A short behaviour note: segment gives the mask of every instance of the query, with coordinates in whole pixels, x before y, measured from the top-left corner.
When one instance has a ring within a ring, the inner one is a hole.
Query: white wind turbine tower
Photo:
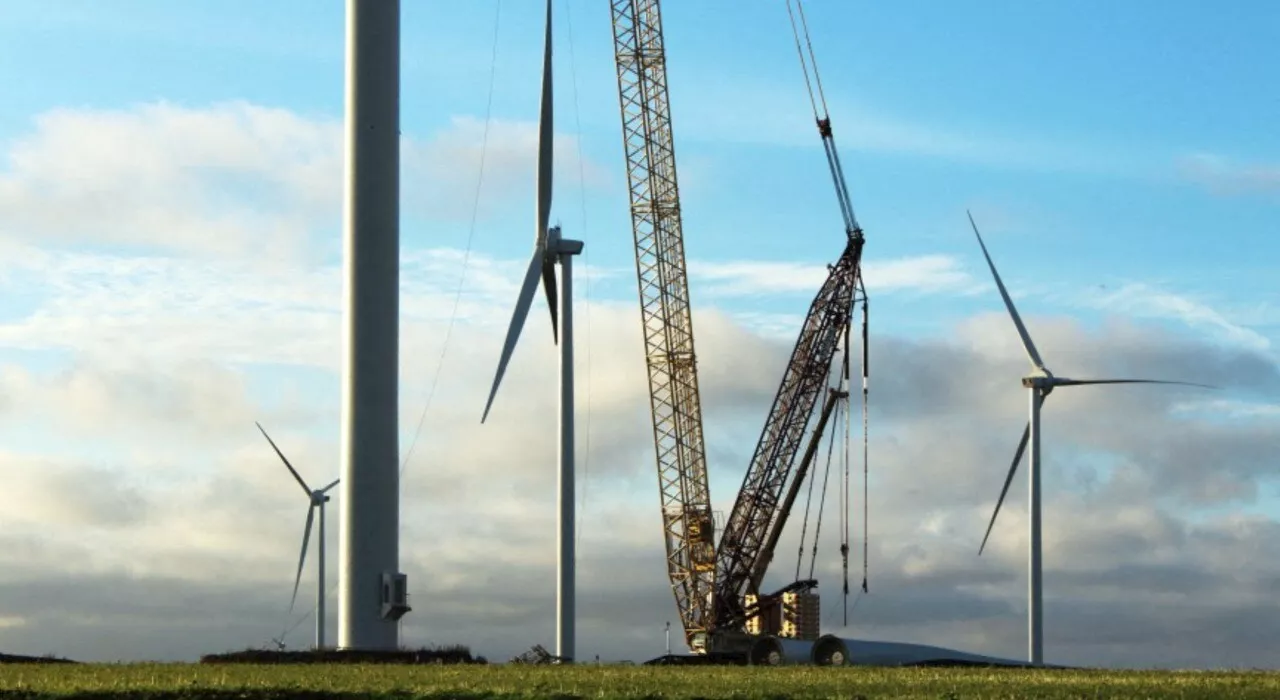
[[[559,227],[548,228],[552,191],[553,111],[552,94],[552,9],[550,0],[547,5],[537,165],[537,212],[535,246],[509,327],[495,377],[482,419],[486,419],[531,305],[540,277],[552,319],[554,341],[560,344],[559,491],[556,655],[567,661],[574,660],[574,634],[574,403],[572,301],[572,256],[581,254],[584,242],[562,238]],[[558,315],[555,267],[557,263],[564,269]]]
[[[1005,305],[1019,334],[1023,346],[1032,364],[1032,370],[1021,382],[1029,391],[1029,420],[1019,443],[979,551],[981,555],[1025,449],[1030,441],[1029,472],[1029,661],[1035,666],[1043,663],[1041,527],[1041,444],[1040,415],[1043,402],[1055,387],[1100,384],[1170,384],[1213,388],[1206,385],[1186,382],[1145,379],[1071,379],[1055,376],[1046,368],[989,255],[970,213],[969,219]]]
[[[308,498],[309,502],[300,555],[290,607],[290,614],[292,614],[308,547],[315,511],[319,511],[317,596],[315,643],[316,649],[323,649],[325,645],[325,624],[326,620],[325,599],[325,569],[326,565],[325,538],[325,504],[331,499],[326,493],[338,484],[338,479],[321,489],[312,490],[295,469],[260,424],[256,423],[259,429],[301,487]]]

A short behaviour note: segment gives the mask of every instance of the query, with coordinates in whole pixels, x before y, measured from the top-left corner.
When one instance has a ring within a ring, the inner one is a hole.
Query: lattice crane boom
[[[866,296],[861,277],[861,259],[865,238],[855,216],[839,157],[800,0],[787,2],[817,126],[836,191],[846,234],[846,245],[838,261],[829,267],[829,276],[812,302],[742,485],[719,542],[714,623],[735,627],[743,617],[743,596],[759,584],[777,541],[778,531],[788,516],[789,503],[781,501],[819,398],[831,370],[837,348],[842,338],[847,346],[855,303],[861,301],[866,312]],[[864,407],[866,391],[866,323],[862,333]],[[820,435],[826,421],[820,421],[817,431]]]
[[[848,337],[854,305],[860,286],[860,263],[863,240],[860,235],[850,238],[838,262],[830,267],[828,278],[812,303],[775,398],[751,462],[719,543],[715,620],[725,622],[740,620],[743,616],[743,597],[753,583],[758,584],[760,573],[768,563],[777,540],[769,536],[779,521],[787,517],[781,501],[820,396],[825,388],[839,344]]]
[[[669,577],[690,648],[696,652],[730,651],[740,639],[745,620],[760,607],[747,605],[743,594],[756,592],[795,496],[782,499],[813,415],[822,414],[810,443],[817,444],[834,404],[815,412],[841,340],[847,346],[855,301],[866,301],[861,279],[862,232],[855,219],[825,110],[814,109],[847,232],[847,244],[810,308],[742,486],[718,546],[710,502],[670,110],[659,0],[610,0],[643,329]],[[817,583],[809,580],[795,582],[783,590],[797,590]],[[864,316],[864,407],[866,335]]]
[[[702,649],[712,614],[715,567],[714,526],[709,493],[688,283],[686,269],[659,0],[611,0],[616,62],[630,198],[639,291],[669,577],[690,648]]]

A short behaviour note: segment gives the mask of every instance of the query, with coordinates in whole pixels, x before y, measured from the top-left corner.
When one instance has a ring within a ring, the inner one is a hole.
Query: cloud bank
[[[339,277],[331,263],[288,250],[334,226],[333,123],[254,105],[178,108],[162,104],[115,112],[55,112],[14,145],[0,183],[0,233],[9,252],[0,263],[6,301],[0,319],[0,475],[0,648],[7,653],[57,653],[88,660],[193,658],[202,653],[264,644],[286,629],[291,646],[308,643],[315,570],[305,572],[298,616],[286,612],[306,503],[252,423],[259,418],[308,480],[337,476]],[[1280,370],[1263,347],[1143,324],[1121,303],[1100,327],[1038,314],[1026,303],[1027,322],[1050,366],[1066,376],[1158,375],[1220,385],[1215,395],[1185,388],[1085,387],[1055,392],[1045,408],[1045,542],[1047,655],[1054,663],[1121,666],[1273,666],[1280,618],[1271,600],[1280,575],[1274,455],[1280,454]],[[488,425],[478,423],[522,261],[474,254],[447,348],[459,250],[406,248],[402,285],[402,452],[409,446],[432,378],[440,377],[403,484],[402,557],[415,607],[402,626],[406,644],[463,642],[495,660],[550,641],[554,630],[554,390],[546,376],[556,353],[544,323],[530,323]],[[874,331],[868,504],[861,502],[859,444],[851,445],[853,589],[861,582],[861,537],[868,536],[868,594],[858,597],[843,628],[834,492],[815,561],[828,629],[857,637],[951,645],[981,653],[1020,657],[1025,647],[1025,481],[1016,482],[984,556],[976,551],[1025,416],[1024,357],[1007,317],[990,314],[952,319],[924,338]],[[645,659],[662,653],[662,623],[677,620],[665,574],[642,350],[633,299],[601,299],[581,306],[579,645],[586,657]],[[720,292],[696,310],[701,385],[716,508],[729,510],[792,341],[749,319],[752,293],[806,293],[823,269],[723,259],[691,264],[691,273]],[[882,290],[924,310],[932,292],[976,292],[978,283],[950,257],[925,255],[875,264]],[[513,191],[528,185],[528,133],[517,125],[491,143],[496,182]],[[781,585],[794,573],[801,519],[796,516],[777,553],[769,582]],[[416,143],[473,154],[457,138],[476,126],[464,118]],[[280,197],[254,197],[265,181]],[[286,252],[267,264],[263,246]],[[90,147],[97,133],[116,143]]]

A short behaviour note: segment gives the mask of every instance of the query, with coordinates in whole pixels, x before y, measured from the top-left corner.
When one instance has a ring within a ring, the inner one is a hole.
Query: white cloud
[[[959,261],[951,256],[937,254],[883,261],[871,260],[864,265],[864,279],[870,293],[877,291],[913,291],[929,293],[975,293],[987,288],[980,284],[964,269]]]
[[[280,358],[273,343],[280,326],[298,331],[299,348],[335,334],[327,323],[306,327],[290,315],[331,305],[313,298],[312,277],[292,273],[255,285],[189,284],[231,268],[183,263],[158,276],[152,264],[102,266],[76,258],[65,269],[97,272],[59,298],[83,298],[77,314],[110,317],[118,297],[146,296],[151,319],[174,319],[184,307],[218,319],[237,319],[237,308],[270,301],[271,312],[246,315],[228,332],[200,334],[193,325],[170,350],[223,367],[204,380],[181,364],[157,364],[152,376],[114,371],[176,330],[161,324],[132,326],[135,340],[104,366],[81,363],[51,394],[101,398],[66,403],[61,424],[45,412],[31,417],[53,434],[81,421],[116,420],[159,433],[194,419],[224,437],[207,443],[199,458],[168,455],[168,469],[94,457],[54,463],[34,452],[9,455],[0,468],[19,479],[0,505],[0,531],[7,532],[0,597],[26,601],[24,619],[74,640],[50,648],[50,637],[0,633],[6,651],[56,651],[86,658],[113,658],[114,654],[176,658],[212,650],[163,641],[208,626],[199,619],[92,592],[104,587],[144,592],[168,606],[195,594],[209,601],[205,619],[228,620],[235,630],[208,637],[235,646],[264,642],[282,626],[304,507],[295,486],[242,414],[272,403],[256,378],[228,369],[230,362]],[[1025,531],[1019,481],[983,560],[973,556],[1025,410],[1017,375],[1024,361],[1002,314],[990,314],[957,328],[951,344],[876,336],[872,353],[881,358],[873,384],[872,593],[858,604],[857,635],[954,644],[989,653],[1019,654]],[[464,641],[499,659],[549,637],[554,552],[554,432],[545,421],[557,399],[545,372],[556,352],[542,323],[529,326],[488,426],[477,422],[507,308],[503,303],[477,307],[460,322],[420,453],[405,473],[403,557],[417,602],[405,634],[414,641]],[[1187,393],[1061,392],[1048,409],[1046,561],[1052,610],[1084,614],[1122,603],[1132,611],[1105,628],[1138,639],[1158,639],[1172,623],[1155,605],[1185,590],[1218,589],[1182,606],[1180,625],[1214,605],[1228,611],[1252,604],[1259,581],[1279,573],[1242,553],[1263,545],[1267,530],[1188,524],[1186,493],[1227,503],[1241,494],[1212,490],[1197,453],[1178,440],[1202,443],[1242,483],[1258,483],[1268,438],[1173,416]],[[592,433],[587,474],[581,573],[582,644],[611,658],[643,653],[645,636],[617,635],[618,627],[655,629],[674,612],[662,562],[641,346],[632,305],[607,302],[592,307],[592,332],[579,338],[591,351]],[[754,434],[782,369],[788,342],[767,340],[706,308],[697,314],[704,409],[718,472],[731,476],[749,459],[752,443],[726,437]],[[1157,366],[1185,362],[1220,373],[1209,381],[1252,381],[1266,368],[1204,359],[1217,351],[1118,325],[1092,335],[1075,324],[1031,319],[1046,357],[1070,347],[1072,371],[1111,373],[1118,362]],[[306,478],[319,482],[337,469],[334,416],[299,413],[279,429],[267,427]],[[1101,657],[1078,626],[1056,614],[1048,625],[1055,662],[1143,661],[1142,653]],[[1133,476],[1099,474],[1090,493],[1070,485],[1079,451],[1101,449],[1119,455]],[[409,297],[410,314],[437,332],[450,291],[424,284]],[[481,261],[488,271],[479,295],[508,296],[519,265]],[[838,570],[825,554],[819,559],[829,622],[836,627]],[[109,651],[84,630],[153,629]],[[137,438],[103,427],[92,449],[110,452]],[[60,614],[35,586],[50,580],[66,582]],[[781,577],[798,543],[794,527],[782,545],[774,577]],[[236,293],[185,298],[174,289],[237,289]],[[448,253],[420,253],[406,267],[438,264]],[[29,396],[41,380],[28,370],[15,396]],[[229,334],[238,336],[237,354],[218,354]],[[712,495],[727,506],[737,479]],[[44,545],[35,550],[14,539],[38,534]],[[1228,581],[1211,573],[1229,564],[1240,574]],[[311,633],[305,622],[289,638],[298,645]],[[109,293],[128,278],[135,286],[130,294]],[[63,273],[50,275],[54,290],[70,284]],[[122,407],[118,420],[102,415],[109,404]],[[1146,343],[1115,343],[1148,333]],[[421,386],[421,376],[407,377],[406,388]],[[332,364],[315,364],[331,378]]]
[[[711,262],[689,261],[688,272],[692,281],[709,283],[706,292],[713,295],[764,295],[801,292],[815,293],[822,285],[827,276],[826,266],[793,262],[743,261]]]
[[[1201,413],[1235,419],[1257,419],[1280,418],[1280,403],[1265,403],[1218,399],[1211,400],[1187,401],[1175,405],[1172,410],[1182,413]]]
[[[35,132],[10,145],[8,170],[0,179],[0,226],[6,236],[75,242],[120,243],[218,253],[264,250],[279,252],[301,244],[312,227],[334,213],[340,191],[335,173],[340,171],[340,134],[336,121],[312,120],[286,110],[236,102],[196,110],[161,102],[123,110],[54,110],[35,117]]]
[[[340,267],[293,264],[270,264],[250,259],[203,261],[185,257],[141,256],[55,252],[27,249],[0,266],[5,271],[1,283],[15,294],[31,294],[42,300],[34,311],[0,325],[0,340],[9,347],[36,350],[57,349],[104,355],[124,353],[176,361],[186,358],[206,358],[224,362],[282,363],[328,368],[337,367],[342,285]],[[438,324],[450,318],[459,273],[456,250],[406,251],[402,256],[402,315],[406,348],[432,346],[419,324]],[[517,284],[511,273],[523,265],[519,261],[497,262],[473,253],[459,310],[460,317],[497,323],[509,309]]]
[[[140,246],[152,250],[251,256],[260,260],[315,255],[315,233],[341,228],[342,128],[336,117],[308,115],[239,101],[191,108],[160,101],[124,109],[56,109],[35,117],[35,130],[9,145],[7,170],[0,174],[0,238],[54,243]],[[484,156],[485,188],[479,213],[491,216],[497,205],[532,190],[536,149],[536,124],[496,120],[489,125],[487,146],[483,146],[484,123],[470,117],[455,117],[449,127],[424,139],[406,136],[402,141],[402,182],[406,211],[435,220],[470,220],[482,152]],[[579,163],[576,137],[556,134],[557,183],[608,186],[608,171],[589,160]],[[336,250],[337,237],[320,251]]]
[[[1179,173],[1188,180],[1205,188],[1212,193],[1223,195],[1252,194],[1256,193],[1267,194],[1280,193],[1280,165],[1270,163],[1262,164],[1249,164],[1236,162],[1218,155],[1209,153],[1195,153],[1179,159],[1177,166]]]
[[[1091,291],[1085,295],[1092,304],[1105,310],[1124,313],[1140,318],[1157,318],[1178,320],[1194,329],[1212,333],[1226,341],[1261,351],[1268,350],[1271,345],[1270,340],[1261,334],[1245,326],[1234,322],[1206,303],[1178,294],[1140,283],[1128,283],[1113,291],[1103,292]]]
[[[8,653],[60,653],[83,659],[178,658],[265,642],[284,626],[305,502],[251,422],[258,415],[307,480],[319,483],[337,473],[339,271],[311,260],[73,252],[12,243],[0,271],[9,305],[0,321],[0,343],[8,349],[0,389],[6,399],[0,493],[0,619],[21,618],[22,626],[0,624],[0,646]],[[1280,575],[1276,518],[1198,517],[1252,500],[1273,478],[1277,433],[1265,418],[1240,427],[1179,412],[1195,390],[1056,391],[1046,412],[1046,557],[1050,659],[1064,663],[1275,663],[1266,653],[1280,623],[1269,598]],[[1025,413],[1022,352],[1003,312],[956,323],[942,342],[873,335],[870,594],[861,600],[849,631],[862,636],[955,645],[986,653],[1019,655],[1024,641],[1025,488],[1016,484],[987,556],[974,555]],[[554,571],[554,353],[543,307],[534,310],[488,425],[478,420],[523,262],[473,255],[459,315],[421,442],[402,482],[402,554],[416,609],[405,621],[406,642],[467,642],[499,660],[551,637]],[[663,561],[643,351],[634,303],[605,299],[581,307],[579,388],[582,515],[579,592],[580,648],[610,658],[644,658],[675,611]],[[795,319],[755,316],[753,329],[714,307],[695,308],[703,408],[718,505],[731,502],[790,349]],[[1247,346],[1219,347],[1117,321],[1095,332],[1061,319],[1031,318],[1041,350],[1065,374],[1112,376],[1136,368],[1241,389],[1280,391],[1275,362]],[[406,250],[403,262],[402,429],[411,430],[440,351],[457,281],[457,250]],[[926,256],[867,264],[871,290],[964,291],[975,283],[950,257]],[[822,267],[738,263],[694,269],[706,284],[809,294],[821,283]],[[819,562],[827,621],[837,627],[839,569],[828,519]],[[793,525],[780,547],[772,579],[782,583],[799,540]],[[197,155],[202,164],[224,157],[253,171],[257,150]],[[496,150],[527,167],[528,133]],[[103,230],[128,229],[136,214],[112,209]],[[163,191],[165,167],[139,168]],[[192,201],[224,191],[202,179]],[[301,624],[288,641],[305,644],[310,624]],[[774,339],[758,330],[765,323],[790,332]],[[314,568],[308,566],[301,595],[309,600]],[[191,130],[223,133],[192,117]]]
[[[487,146],[484,121],[467,115],[452,118],[450,124],[424,143],[412,143],[405,153],[406,205],[420,210],[425,216],[469,219],[475,198],[475,189],[483,158],[483,193],[481,198],[482,214],[491,215],[510,201],[528,201],[529,222],[534,220],[533,200],[538,136],[536,123],[495,119],[488,125]],[[569,201],[564,195],[581,185],[591,188],[608,187],[613,179],[613,170],[586,159],[579,161],[580,150],[576,136],[556,132],[553,138],[554,187],[553,200],[559,202]],[[419,188],[425,188],[425,198],[421,197]]]
[[[51,526],[55,529],[96,528],[118,528],[140,522],[147,514],[147,503],[135,487],[123,481],[118,473],[102,468],[79,468],[50,461],[23,459],[20,455],[7,454],[0,456],[1,469],[8,474],[2,502],[6,520],[12,523]]]
[[[834,89],[826,94],[836,142],[839,148],[865,152],[896,154],[1022,170],[1103,172],[1111,174],[1144,172],[1147,166],[1111,147],[1065,141],[1060,135],[1016,134],[1007,129],[992,131],[975,118],[965,125],[962,115],[951,115],[951,124],[903,116],[851,97],[849,93]],[[804,86],[724,80],[681,87],[682,83],[673,84],[673,103],[679,105],[681,116],[680,138],[710,142],[791,147],[822,147]]]
[[[136,434],[141,439],[145,434],[136,427],[171,420],[185,441],[200,440],[211,432],[216,434],[232,425],[241,425],[253,407],[248,398],[244,376],[222,363],[207,361],[178,362],[167,365],[153,361],[141,363],[135,355],[116,356],[82,357],[80,362],[55,373],[33,373],[18,365],[0,367],[0,385],[12,408],[10,416],[15,419],[38,415],[62,417],[64,427],[84,436]]]
[[[690,117],[683,120],[681,133],[684,138],[775,145],[820,147],[821,143],[805,93],[801,87],[785,88],[779,85],[770,85],[715,82],[699,85],[673,98]],[[977,156],[990,147],[975,136],[887,117],[831,94],[831,108],[837,143],[854,149],[966,158]]]
[[[827,266],[794,262],[740,261],[693,261],[689,262],[689,275],[694,282],[706,285],[707,294],[719,296],[765,296],[783,293],[802,293],[812,295],[822,286],[828,274]],[[887,292],[913,292],[924,293],[971,292],[979,287],[954,257],[936,254],[885,260],[869,260],[863,262],[863,274],[868,293]]]

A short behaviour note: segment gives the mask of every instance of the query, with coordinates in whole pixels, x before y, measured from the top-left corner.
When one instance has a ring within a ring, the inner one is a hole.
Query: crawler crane
[[[817,585],[813,579],[799,579],[775,594],[761,595],[759,588],[834,408],[848,396],[850,327],[855,304],[862,304],[862,373],[865,459],[867,376],[867,307],[860,267],[864,236],[854,214],[836,151],[824,96],[821,111],[809,77],[811,64],[819,98],[823,95],[810,44],[807,58],[793,13],[792,23],[817,123],[835,185],[845,228],[845,247],[811,305],[741,487],[717,545],[709,491],[669,101],[659,0],[611,0],[617,73],[636,256],[637,273],[669,576],[689,648],[695,654],[736,657],[746,654],[755,633],[777,634],[779,601],[787,594],[793,602]],[[837,350],[844,345],[843,388],[827,387]],[[821,414],[802,458],[799,452],[815,412]],[[847,522],[842,550],[848,595],[848,533]],[[791,631],[794,636],[816,636],[816,620],[808,632]],[[825,388],[828,398],[816,412]]]

